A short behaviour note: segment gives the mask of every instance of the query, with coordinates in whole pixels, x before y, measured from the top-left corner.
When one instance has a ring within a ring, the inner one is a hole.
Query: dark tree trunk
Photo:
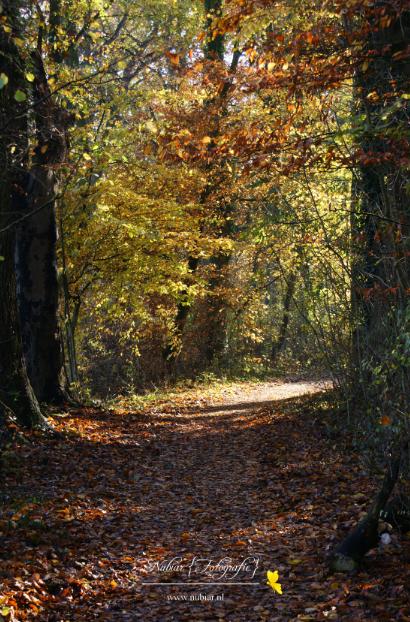
[[[1,285],[0,306],[0,411],[3,415],[7,409],[14,413],[20,423],[28,427],[45,426],[46,422],[41,414],[38,403],[28,379],[23,354],[17,307],[15,274],[14,269],[15,237],[15,228],[13,227],[0,234],[0,281]],[[11,198],[10,187],[2,171],[0,179],[0,202],[1,206],[0,217],[0,229],[10,225],[10,215],[4,215],[4,210],[15,215],[19,213],[14,209],[15,203]],[[0,139],[0,148],[3,154],[3,146]],[[3,167],[4,162],[0,162],[3,171],[6,171]],[[4,117],[0,112],[1,123]]]
[[[214,28],[214,20],[221,16],[222,8],[222,0],[204,0],[204,6],[207,19],[206,22],[206,32],[207,32],[205,53],[207,58],[210,60],[218,60],[223,61],[225,49],[224,36],[218,33],[215,37]]]
[[[274,362],[277,356],[282,350],[285,344],[290,318],[290,309],[295,290],[297,277],[295,273],[292,273],[289,277],[286,286],[286,291],[283,306],[283,315],[278,337],[276,341],[272,345],[270,358],[272,363]]]
[[[379,542],[378,527],[379,520],[397,481],[399,475],[403,449],[404,448],[400,448],[397,454],[389,465],[380,490],[375,500],[368,513],[337,547],[332,555],[330,564],[332,569],[337,572],[349,571],[354,570],[368,551],[377,546]]]
[[[21,36],[19,20],[19,4],[14,0],[6,0],[2,2],[3,13],[12,27],[12,33],[8,34],[1,27],[0,32],[0,72],[5,74],[9,81],[0,91],[0,288],[0,412],[4,415],[9,410],[15,414],[19,422],[28,427],[48,427],[47,421],[43,417],[27,376],[23,353],[17,305],[15,270],[16,222],[22,215],[21,206],[25,204],[25,168],[27,149],[27,122],[25,109],[26,103],[18,104],[14,96],[17,90],[24,92],[24,63],[14,42],[12,37]]]
[[[362,129],[359,145],[362,151],[362,162],[358,167],[353,189],[352,239],[356,260],[353,270],[353,306],[357,323],[353,335],[353,361],[358,364],[372,353],[375,362],[384,358],[389,341],[389,337],[394,331],[391,321],[395,322],[394,314],[389,313],[392,309],[404,308],[407,303],[407,292],[410,285],[410,263],[408,249],[408,238],[410,231],[410,213],[408,195],[405,190],[408,185],[408,174],[406,167],[391,161],[391,154],[400,159],[400,151],[407,147],[397,133],[407,126],[408,104],[404,99],[400,99],[400,92],[407,92],[410,79],[410,70],[406,50],[410,42],[410,15],[407,11],[399,15],[392,13],[390,23],[385,27],[380,26],[380,10],[392,11],[392,3],[378,2],[368,9],[367,22],[369,33],[364,50],[371,60],[358,69],[355,80],[356,113],[366,115],[366,126]],[[400,108],[389,121],[389,131],[382,127],[381,116],[396,103],[401,103]],[[364,383],[368,384],[370,378],[364,378]]]
[[[408,156],[408,142],[402,142],[399,135],[408,122],[408,103],[400,97],[401,93],[407,93],[410,75],[407,48],[410,42],[410,15],[408,10],[396,13],[395,4],[384,0],[365,5],[361,18],[363,31],[367,33],[363,48],[364,55],[368,55],[368,63],[361,60],[355,79],[356,112],[365,116],[358,145],[362,156],[354,184],[352,228],[353,250],[357,255],[353,271],[353,311],[356,315],[353,336],[353,362],[356,367],[355,380],[366,397],[375,400],[379,408],[385,405],[385,395],[378,391],[381,385],[373,382],[377,373],[373,371],[389,363],[395,343],[398,320],[406,310],[410,271],[408,244],[410,229],[410,211],[405,189],[409,180],[404,162]],[[336,549],[331,561],[332,570],[352,570],[366,553],[378,543],[378,524],[380,512],[384,510],[398,478],[402,448],[391,461],[381,489],[368,514]],[[406,377],[396,386],[394,376],[390,376],[392,383],[388,388],[391,392],[397,390],[406,400]],[[394,112],[387,125],[383,118],[387,109]],[[387,402],[387,409],[394,410],[391,402]],[[404,374],[409,367],[403,364]]]
[[[29,378],[39,401],[58,403],[67,399],[62,384],[62,371],[63,365],[62,346],[59,327],[59,290],[56,253],[57,233],[55,210],[57,187],[57,176],[56,169],[66,158],[66,132],[62,113],[53,105],[40,53],[33,54],[33,63],[35,70],[34,93],[34,114],[37,144],[27,187],[27,213],[32,215],[25,219],[18,231],[18,250],[16,259],[19,303],[24,351]]]
[[[225,348],[228,323],[228,310],[224,288],[228,275],[232,252],[225,250],[217,253],[211,258],[212,272],[209,282],[209,295],[204,302],[207,318],[206,333],[203,338],[203,349],[205,367],[207,367],[222,354]],[[221,132],[221,121],[227,113],[228,96],[232,83],[232,75],[236,72],[241,54],[240,50],[234,50],[229,69],[229,75],[225,80],[218,96],[206,104],[210,107],[215,107],[214,126],[209,133],[212,138],[209,149],[215,146],[214,140]],[[207,60],[217,60],[223,63],[225,51],[223,35],[214,36],[212,25],[213,18],[220,15],[222,4],[221,0],[209,0],[208,5],[208,35],[206,53]],[[234,215],[235,205],[226,201],[224,197],[217,196],[215,202],[217,206],[216,215],[221,224],[218,230],[213,232],[215,237],[233,239],[235,228]],[[212,202],[214,192],[222,188],[227,181],[227,170],[225,161],[221,161],[218,168],[212,172],[212,164],[208,170],[209,178],[201,203]]]
[[[228,321],[226,300],[223,290],[223,286],[226,281],[228,271],[231,258],[231,253],[224,253],[212,259],[214,274],[210,280],[209,285],[210,295],[204,300],[205,311],[207,315],[206,327],[201,338],[203,342],[202,346],[204,355],[204,361],[205,367],[209,366],[221,356],[225,348]],[[226,221],[231,228],[230,221]]]

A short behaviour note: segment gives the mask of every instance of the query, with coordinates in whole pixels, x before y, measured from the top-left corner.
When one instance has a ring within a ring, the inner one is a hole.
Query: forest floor
[[[217,391],[198,389],[173,393],[138,410],[121,401],[111,410],[80,408],[57,414],[52,419],[60,436],[18,435],[3,455],[0,568],[1,594],[0,619],[59,622],[108,621],[180,622],[202,621],[257,622],[327,620],[410,620],[410,540],[394,537],[390,548],[369,553],[360,571],[350,576],[330,574],[325,556],[358,519],[375,487],[344,435],[337,436],[332,427],[332,395],[321,383],[304,381],[230,385]],[[266,570],[278,571],[284,594],[280,595],[266,584]]]

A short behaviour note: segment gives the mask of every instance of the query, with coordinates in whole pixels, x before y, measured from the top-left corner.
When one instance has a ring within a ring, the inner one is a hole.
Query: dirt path
[[[25,468],[9,469],[5,477],[5,510],[0,524],[3,532],[1,578],[3,585],[3,604],[12,610],[15,620],[42,620],[51,622],[114,621],[175,622],[192,621],[267,622],[294,620],[370,620],[409,619],[410,610],[393,580],[397,558],[376,554],[371,561],[371,570],[355,578],[329,577],[323,554],[339,536],[336,530],[348,528],[366,501],[365,495],[352,495],[352,491],[366,492],[370,486],[354,456],[340,456],[325,434],[319,418],[306,411],[310,395],[323,389],[322,384],[306,383],[272,383],[232,388],[221,400],[202,406],[171,402],[148,412],[131,413],[125,410],[107,413],[82,408],[57,421],[68,436],[15,448],[15,460]],[[284,593],[279,595],[266,585],[266,570],[278,570]],[[403,617],[395,616],[399,602]]]
[[[253,384],[245,384],[234,385],[230,388],[222,391],[221,399],[217,401],[222,403],[224,412],[228,406],[233,406],[232,411],[239,410],[250,410],[257,408],[261,405],[267,407],[279,401],[306,395],[312,395],[323,391],[331,387],[331,382],[327,380],[320,380],[316,381],[290,381],[286,382],[276,381]],[[217,409],[220,404],[215,404],[214,408]],[[213,414],[217,414],[221,411],[215,410]]]

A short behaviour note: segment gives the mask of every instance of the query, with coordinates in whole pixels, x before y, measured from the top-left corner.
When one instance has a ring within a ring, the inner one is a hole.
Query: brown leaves
[[[387,619],[400,610],[403,621],[410,615],[404,589],[410,569],[407,548],[385,554],[374,552],[368,566],[352,577],[328,576],[325,553],[366,504],[372,488],[356,455],[338,452],[322,435],[317,414],[315,420],[308,415],[307,400],[285,401],[274,409],[263,404],[278,390],[280,397],[290,397],[289,385],[269,387],[235,387],[221,396],[214,387],[207,395],[178,393],[132,413],[123,401],[118,411],[106,412],[80,408],[54,425],[69,435],[52,440],[40,439],[37,445],[17,445],[15,450],[24,457],[24,470],[7,474],[4,484],[9,500],[27,490],[25,499],[4,506],[1,527],[3,538],[1,577],[3,592],[0,606],[11,611],[3,616],[7,620],[73,619],[77,622],[116,619],[119,610],[123,619],[166,620],[173,616],[183,620],[205,619],[211,604],[175,602],[169,607],[164,594],[193,593],[195,587],[169,588],[146,586],[147,581],[183,581],[181,571],[156,571],[155,565],[178,556],[190,563],[195,558],[240,560],[256,555],[260,562],[255,578],[260,586],[250,589],[224,586],[225,599],[218,609],[209,610],[235,622],[271,621],[273,609],[278,620],[320,620],[327,619],[366,620]],[[284,597],[274,597],[266,585],[266,569],[273,566],[279,570]],[[36,528],[42,538],[32,545],[30,533]],[[208,401],[213,393],[213,407]]]
[[[180,64],[180,55],[177,53],[170,51],[168,51],[167,50],[166,55],[169,60],[171,64],[174,68],[178,68]]]

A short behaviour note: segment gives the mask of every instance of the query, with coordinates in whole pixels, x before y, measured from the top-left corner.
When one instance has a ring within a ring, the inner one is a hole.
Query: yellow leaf
[[[153,133],[157,133],[158,131],[158,130],[154,121],[150,120],[146,122],[145,126],[149,131]]]
[[[271,586],[274,591],[281,595],[282,593],[282,587],[280,583],[278,583],[279,578],[279,574],[277,570],[273,572],[269,570],[267,572],[267,580],[268,578],[267,584]]]
[[[210,144],[212,141],[211,137],[210,136],[207,136],[203,137],[201,142],[206,145]]]

